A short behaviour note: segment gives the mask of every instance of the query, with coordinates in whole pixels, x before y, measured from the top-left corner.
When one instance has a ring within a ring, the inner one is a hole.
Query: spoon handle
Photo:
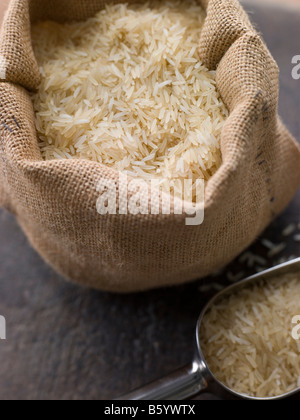
[[[149,384],[130,393],[116,399],[117,400],[183,400],[193,396],[206,389],[208,385],[205,373],[205,368],[199,363],[196,361],[182,368],[163,378]]]

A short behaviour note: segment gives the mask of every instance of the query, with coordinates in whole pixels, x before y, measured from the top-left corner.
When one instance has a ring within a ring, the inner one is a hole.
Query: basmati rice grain
[[[294,316],[300,314],[300,274],[296,273],[269,280],[262,280],[216,302],[204,316],[200,332],[200,340],[203,353],[210,369],[217,379],[230,388],[239,393],[260,398],[278,396],[290,391],[295,390],[299,387],[300,367],[300,343],[292,337],[292,320]]]
[[[285,237],[287,237],[294,233],[296,229],[297,228],[295,224],[291,224],[289,225],[283,230],[282,235]]]
[[[176,1],[153,1],[144,5],[110,4],[92,18],[85,21],[63,24],[52,22],[41,22],[33,25],[32,36],[34,52],[41,69],[41,82],[37,93],[32,95],[41,150],[44,159],[76,158],[93,160],[113,168],[147,180],[154,178],[182,180],[188,178],[209,180],[222,163],[220,140],[223,125],[229,114],[216,89],[215,72],[207,70],[199,60],[198,53],[199,35],[205,19],[205,12],[196,0]],[[186,152],[192,147],[195,158]]]
[[[268,256],[270,258],[272,258],[281,253],[287,246],[287,244],[283,242],[279,244],[269,251]]]

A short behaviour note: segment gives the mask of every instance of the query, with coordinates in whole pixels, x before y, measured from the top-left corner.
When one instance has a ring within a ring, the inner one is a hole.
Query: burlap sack
[[[96,186],[105,176],[114,179],[118,176],[113,170],[89,161],[43,161],[39,151],[32,106],[28,91],[38,88],[39,70],[31,47],[30,32],[31,22],[42,19],[62,21],[87,18],[103,7],[103,0],[12,0],[3,25],[0,41],[0,51],[2,63],[2,81],[0,85],[0,141],[0,204],[14,213],[33,246],[48,263],[67,278],[82,284],[108,291],[128,292],[181,283],[203,277],[227,264],[249,245],[288,204],[300,183],[300,154],[298,146],[277,116],[278,94],[278,68],[260,37],[252,27],[246,14],[236,0],[220,0],[202,1],[207,10],[207,18],[199,43],[200,58],[210,70],[217,68],[217,86],[231,114],[222,132],[222,151],[224,163],[218,172],[208,183],[205,195],[205,220],[201,226],[185,226],[185,215],[157,216],[110,215],[102,216],[96,212],[97,193]],[[3,71],[3,61],[7,70]]]

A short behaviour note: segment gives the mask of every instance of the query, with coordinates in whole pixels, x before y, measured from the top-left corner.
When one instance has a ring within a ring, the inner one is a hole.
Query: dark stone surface
[[[129,296],[122,296],[96,292],[68,284],[49,268],[30,247],[13,216],[0,210],[0,314],[5,316],[7,321],[7,341],[0,341],[0,399],[110,399],[163,375],[191,361],[193,354],[193,343],[196,320],[201,309],[214,291],[204,295],[198,291],[204,280],[185,286]],[[294,81],[291,76],[291,60],[294,55],[299,54],[300,14],[279,9],[248,6],[253,20],[258,26],[281,69],[280,114],[294,135],[300,140],[300,81]],[[291,222],[299,223],[300,192],[284,214],[263,235],[275,242],[282,242],[281,230]],[[288,246],[279,256],[300,255],[299,245],[291,236],[288,240]],[[266,255],[266,251],[258,240],[250,250]],[[237,261],[228,268],[234,273],[243,269]],[[230,395],[214,389],[217,398],[230,399]],[[222,276],[213,280],[226,284],[226,279]],[[198,399],[213,399],[208,393]],[[244,274],[252,274],[255,270],[249,267]],[[292,398],[300,400],[299,395]],[[269,266],[275,262],[270,260]]]

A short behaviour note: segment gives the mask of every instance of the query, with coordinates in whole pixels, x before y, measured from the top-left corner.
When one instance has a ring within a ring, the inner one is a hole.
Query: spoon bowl
[[[245,279],[224,289],[213,297],[207,304],[202,311],[199,317],[196,328],[195,355],[193,362],[171,374],[166,377],[147,385],[117,399],[118,400],[184,400],[206,390],[211,383],[217,383],[222,388],[234,395],[240,398],[251,400],[278,400],[292,396],[300,391],[299,387],[291,391],[278,396],[261,398],[239,393],[231,389],[218,380],[210,369],[206,361],[202,350],[200,332],[203,320],[210,308],[220,300],[235,293],[248,286],[259,282],[262,280],[266,280],[292,273],[300,273],[300,258],[288,262],[277,266]]]

